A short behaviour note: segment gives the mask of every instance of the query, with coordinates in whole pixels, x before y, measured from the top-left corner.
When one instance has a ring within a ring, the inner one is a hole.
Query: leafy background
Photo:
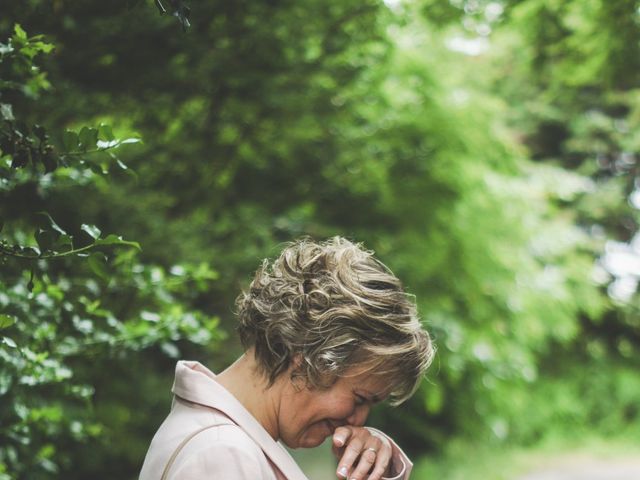
[[[136,478],[150,438],[167,411],[172,370],[177,358],[198,358],[215,370],[225,367],[240,351],[234,332],[233,300],[262,258],[276,254],[282,242],[306,234],[319,238],[340,234],[363,242],[388,264],[417,297],[423,321],[439,345],[438,359],[416,396],[402,408],[376,410],[371,421],[388,432],[414,456],[439,454],[460,440],[471,445],[534,445],[555,434],[570,438],[594,432],[606,438],[637,430],[640,412],[638,282],[638,165],[640,109],[640,4],[629,0],[393,0],[181,2],[31,0],[5,3],[0,21],[0,268],[0,479]]]

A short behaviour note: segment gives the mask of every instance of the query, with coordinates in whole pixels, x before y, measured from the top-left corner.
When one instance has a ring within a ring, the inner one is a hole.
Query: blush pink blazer
[[[179,361],[177,365],[173,389],[174,399],[171,411],[155,435],[145,458],[139,480],[308,480],[286,449],[272,438],[269,434],[235,397],[217,382],[213,373],[198,362]],[[397,475],[387,480],[407,480],[412,467],[411,462],[392,440],[393,454],[392,462]]]

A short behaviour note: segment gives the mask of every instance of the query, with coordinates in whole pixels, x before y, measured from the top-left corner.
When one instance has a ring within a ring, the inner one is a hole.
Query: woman
[[[238,298],[239,335],[246,351],[235,363],[217,376],[197,362],[178,362],[173,390],[174,400],[171,412],[154,437],[142,468],[140,480],[197,480],[212,479],[235,480],[306,480],[304,475],[280,442],[292,448],[317,446],[332,435],[333,449],[338,459],[337,476],[351,480],[407,479],[412,466],[402,451],[385,434],[364,425],[371,406],[386,399],[397,405],[407,399],[415,390],[434,353],[428,334],[421,328],[411,297],[404,293],[398,279],[370,253],[339,236],[321,244],[305,239],[289,245],[272,264],[265,260],[247,291]]]

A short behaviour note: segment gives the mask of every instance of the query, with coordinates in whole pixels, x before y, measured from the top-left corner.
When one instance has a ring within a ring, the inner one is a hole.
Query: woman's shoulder
[[[175,459],[171,470],[175,473],[175,478],[197,478],[197,474],[201,472],[216,478],[224,478],[230,480],[276,479],[266,457],[258,445],[239,426],[232,423],[226,424],[216,424],[205,428],[189,439]]]
[[[179,471],[181,475],[200,469],[223,473],[230,479],[245,478],[245,474],[257,478],[272,478],[271,468],[262,450],[242,428],[229,419],[223,412],[177,400],[174,404],[171,412],[154,437],[147,455],[140,479],[159,478],[161,473],[171,458],[170,478]]]
[[[264,457],[262,450],[248,434],[240,427],[233,423],[225,423],[212,425],[204,428],[198,433],[191,438],[185,446],[184,450],[194,453],[202,450],[222,452],[230,452],[236,450],[243,452],[245,456],[260,459]]]

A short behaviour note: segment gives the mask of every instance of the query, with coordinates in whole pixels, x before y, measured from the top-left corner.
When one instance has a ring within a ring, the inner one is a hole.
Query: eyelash
[[[355,402],[358,406],[366,404],[368,401],[368,399],[363,396],[356,394],[356,400]]]

